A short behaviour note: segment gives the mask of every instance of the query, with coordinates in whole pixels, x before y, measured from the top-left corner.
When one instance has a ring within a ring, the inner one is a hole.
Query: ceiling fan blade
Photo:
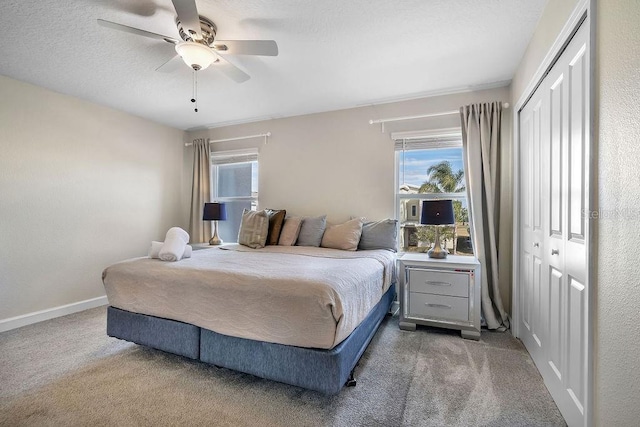
[[[179,55],[174,55],[173,57],[158,67],[155,71],[165,73],[169,73],[173,72],[182,67],[184,63]]]
[[[172,0],[172,2],[176,11],[178,19],[181,23],[183,28],[191,34],[193,39],[202,40],[202,35],[199,16],[195,2],[195,0]]]
[[[241,55],[251,55],[274,56],[278,56],[278,48],[277,43],[273,40],[215,40],[212,47],[218,52]]]
[[[101,19],[97,19],[98,24],[104,27],[113,29],[138,35],[155,39],[163,40],[169,43],[176,44],[179,42],[174,38],[150,32],[136,28],[108,21]]]
[[[212,68],[216,68],[233,80],[238,83],[244,82],[250,79],[250,76],[227,60],[220,55],[217,55],[219,59],[213,65],[212,63]]]

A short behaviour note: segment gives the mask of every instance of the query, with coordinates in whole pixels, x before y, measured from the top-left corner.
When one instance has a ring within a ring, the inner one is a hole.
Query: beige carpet
[[[561,426],[565,424],[524,347],[508,333],[483,332],[481,342],[462,340],[457,332],[420,327],[416,332],[399,331],[396,317],[387,317],[355,372],[359,384],[330,397],[298,388],[211,366],[107,337],[105,333],[106,308],[98,308],[0,334],[0,426],[7,426],[192,426],[542,426]]]

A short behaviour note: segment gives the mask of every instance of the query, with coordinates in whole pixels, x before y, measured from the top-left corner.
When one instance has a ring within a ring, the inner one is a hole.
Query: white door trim
[[[589,69],[590,75],[594,77],[595,65],[595,22],[596,0],[580,0],[576,5],[570,16],[542,61],[515,105],[513,117],[513,151],[512,158],[514,175],[513,188],[513,210],[512,295],[512,334],[516,337],[520,337],[519,325],[520,307],[520,265],[519,261],[520,247],[520,167],[519,163],[520,153],[519,123],[520,119],[520,112],[538,87],[583,21],[589,28],[589,39],[590,58]],[[586,388],[585,426],[593,426],[593,346],[595,283],[595,272],[593,267],[596,257],[594,241],[595,237],[593,221],[588,221],[587,228],[589,239],[587,250],[588,267],[587,276],[589,282],[587,300],[587,333],[586,376],[585,380]],[[597,187],[595,183],[594,151],[595,141],[594,123],[595,107],[595,79],[591,77],[589,92],[590,115],[589,119],[590,127],[590,135],[588,151],[589,167],[587,198],[585,206],[588,212],[593,211]]]

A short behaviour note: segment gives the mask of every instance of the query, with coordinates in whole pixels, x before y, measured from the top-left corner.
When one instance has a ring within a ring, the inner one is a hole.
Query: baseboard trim
[[[4,332],[24,326],[55,318],[108,304],[107,296],[102,296],[100,297],[94,298],[65,305],[14,317],[0,320],[0,332]]]

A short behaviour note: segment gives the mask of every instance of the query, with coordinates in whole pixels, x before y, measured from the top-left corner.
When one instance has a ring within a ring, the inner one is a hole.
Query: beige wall
[[[259,147],[260,153],[259,190],[261,208],[285,208],[290,214],[303,215],[327,214],[330,221],[340,222],[354,216],[365,216],[371,219],[395,217],[394,193],[395,163],[393,143],[390,138],[390,131],[417,130],[460,126],[459,115],[392,123],[388,123],[383,134],[379,125],[370,125],[368,120],[455,110],[464,105],[477,102],[506,101],[510,99],[509,88],[502,88],[432,97],[386,104],[237,125],[190,133],[189,138],[206,137],[218,139],[271,132],[267,146],[259,139],[218,143],[211,145],[214,151]],[[501,275],[504,279],[502,295],[506,308],[510,308],[511,204],[510,156],[511,110],[505,110],[503,131],[505,156],[507,160],[504,191],[505,208],[501,221],[506,226],[500,240],[509,249],[502,251]],[[185,148],[185,159],[191,159],[192,150]]]
[[[129,257],[145,255],[151,240],[163,238],[168,226],[185,225],[186,218],[180,210],[183,185],[182,164],[184,132],[166,127],[123,113],[0,76],[0,321],[10,318],[102,296],[101,272],[109,264]]]
[[[595,121],[594,153],[597,193],[594,207],[606,216],[595,222],[594,251],[596,280],[590,287],[595,292],[594,325],[594,426],[626,426],[637,425],[640,414],[640,407],[637,403],[640,393],[640,352],[636,351],[640,336],[640,290],[639,285],[640,265],[638,253],[638,227],[640,223],[640,210],[636,201],[640,198],[640,173],[637,164],[640,154],[640,120],[638,116],[638,100],[640,96],[640,33],[640,3],[636,0],[596,1],[592,16],[595,20],[596,72],[594,79],[595,93]],[[512,88],[514,101],[520,100],[526,87],[578,2],[573,0],[550,0],[527,51],[513,79]]]

